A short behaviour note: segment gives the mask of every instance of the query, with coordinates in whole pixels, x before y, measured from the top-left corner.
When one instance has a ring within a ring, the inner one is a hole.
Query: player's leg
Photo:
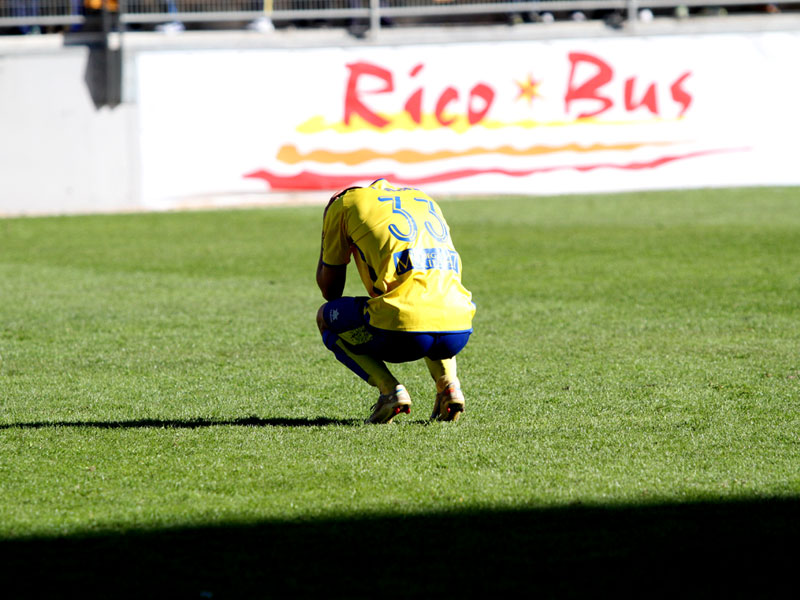
[[[445,387],[450,384],[458,382],[456,356],[449,358],[435,360],[425,356],[425,361],[429,371],[436,384],[437,391],[441,391]]]
[[[324,304],[318,311],[317,322],[325,346],[332,351],[338,360],[366,382],[379,389],[380,395],[367,421],[373,423],[390,423],[396,414],[410,412],[411,399],[408,393],[389,370],[384,362],[369,353],[368,348],[372,338],[372,333],[363,320],[363,306],[366,299],[345,297]]]
[[[389,393],[399,383],[388,369],[384,362],[365,354],[359,354],[353,351],[341,336],[348,336],[348,331],[336,331],[330,328],[325,316],[326,311],[330,315],[332,303],[327,303],[318,310],[317,323],[325,345],[330,350],[340,362],[369,384],[379,389],[381,393]],[[332,310],[337,317],[337,310],[334,306]]]
[[[465,407],[465,402],[461,387],[460,381],[457,376],[456,361],[455,357],[435,360],[426,357],[426,364],[435,382],[436,388],[436,396],[430,420],[454,421],[459,418]]]
[[[455,355],[465,346],[469,337],[469,332],[459,333],[438,334],[433,347],[425,359],[426,364],[430,373],[436,384],[436,398],[431,416],[431,420],[456,421],[465,410],[465,402],[457,372],[457,364]]]

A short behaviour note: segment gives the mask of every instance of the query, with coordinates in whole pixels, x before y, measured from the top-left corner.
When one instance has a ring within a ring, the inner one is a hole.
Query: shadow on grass
[[[240,598],[467,597],[502,596],[598,598],[608,597],[743,598],[787,597],[784,592],[796,590],[797,543],[800,538],[800,499],[788,499],[621,507],[569,507],[507,511],[479,511],[413,516],[380,516],[312,521],[229,524],[179,529],[109,533],[50,539],[0,540],[0,567],[6,597],[201,598]]]
[[[178,428],[191,429],[218,426],[284,427],[354,426],[362,424],[364,420],[352,419],[335,419],[320,417],[312,419],[306,418],[269,418],[247,417],[234,419],[220,420],[198,418],[178,420],[147,419],[120,421],[73,421],[39,422],[4,424],[0,425],[0,430],[9,429],[35,429],[65,427],[111,429],[144,428]]]

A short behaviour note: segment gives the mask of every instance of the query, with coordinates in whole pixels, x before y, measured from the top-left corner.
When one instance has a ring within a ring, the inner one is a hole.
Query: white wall
[[[95,107],[86,82],[89,52],[86,46],[62,47],[60,36],[41,36],[54,39],[32,40],[9,39],[0,44],[0,215],[64,214],[86,212],[105,212],[136,208],[138,204],[138,147],[136,124],[137,106],[122,105],[112,109]]]

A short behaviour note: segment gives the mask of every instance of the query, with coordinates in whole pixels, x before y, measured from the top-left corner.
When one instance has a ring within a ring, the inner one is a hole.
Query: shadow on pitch
[[[218,524],[186,528],[104,532],[68,537],[0,540],[0,574],[4,574],[3,591],[11,598],[244,598],[498,598],[513,597],[552,598],[776,598],[796,589],[797,541],[800,537],[800,499],[611,507],[571,507],[449,512],[411,516],[373,516],[354,518]]]
[[[175,419],[171,420],[153,419],[147,419],[116,421],[68,421],[17,423],[0,425],[0,430],[17,428],[22,429],[35,429],[66,427],[73,428],[125,429],[148,428],[163,428],[192,429],[221,426],[274,427],[294,428],[336,426],[353,426],[363,424],[363,420],[355,419],[335,419],[320,417],[311,419],[307,418],[261,418],[252,416],[244,418],[221,420],[199,418],[195,419]]]

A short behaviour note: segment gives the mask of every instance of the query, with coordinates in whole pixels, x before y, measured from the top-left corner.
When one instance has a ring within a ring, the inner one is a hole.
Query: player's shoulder
[[[349,206],[360,203],[372,201],[383,196],[412,196],[428,198],[427,194],[416,188],[395,185],[383,178],[373,181],[369,186],[357,186],[349,187],[333,195],[330,200],[328,206],[338,203],[343,206]]]
[[[430,196],[420,189],[413,187],[392,184],[384,180],[379,180],[373,184],[375,190],[379,191],[382,196],[389,196],[399,198],[402,203],[413,200],[434,202]],[[380,185],[376,185],[379,181]]]
[[[341,209],[345,209],[359,203],[371,198],[375,196],[375,190],[369,187],[357,186],[352,186],[335,193],[330,199],[325,211],[335,206]]]
[[[329,207],[337,202],[341,202],[346,195],[353,190],[358,189],[354,187],[348,188],[335,193],[330,198],[327,205]]]
[[[351,187],[340,191],[332,195],[327,204],[324,211],[324,217],[326,220],[330,217],[337,214],[342,214],[346,200],[348,199],[348,194],[359,189],[356,187]]]
[[[356,186],[352,186],[335,193],[329,200],[329,204],[342,199],[349,194],[357,191],[363,188]]]
[[[385,179],[381,178],[370,184],[369,189],[380,193],[387,193],[407,195],[424,195],[424,192],[416,188],[394,184]]]

